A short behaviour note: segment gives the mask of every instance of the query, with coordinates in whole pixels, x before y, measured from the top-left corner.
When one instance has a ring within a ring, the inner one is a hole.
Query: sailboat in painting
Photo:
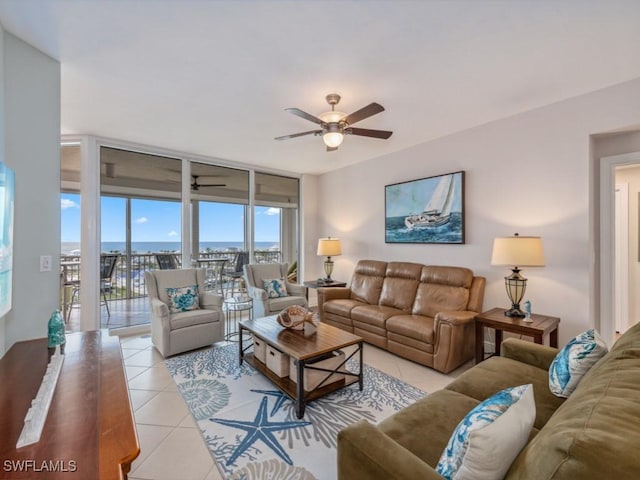
[[[419,228],[432,228],[444,225],[449,222],[451,210],[454,198],[454,188],[453,175],[448,175],[442,177],[422,213],[406,216],[404,222],[406,227],[410,229]]]

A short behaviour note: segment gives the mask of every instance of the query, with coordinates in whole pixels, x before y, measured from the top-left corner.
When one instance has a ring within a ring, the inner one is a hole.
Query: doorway
[[[635,291],[640,277],[638,242],[638,197],[640,190],[640,152],[624,154],[600,158],[599,175],[599,246],[598,250],[599,272],[598,276],[599,304],[596,326],[607,344],[614,345],[617,330],[624,330],[637,322],[640,311],[636,304],[635,296],[630,296],[629,291]],[[628,201],[624,201],[624,192],[616,192],[616,186],[628,182]],[[624,218],[617,220],[620,216],[624,217],[624,203],[628,206],[627,221],[627,234],[624,233]],[[626,265],[628,269],[626,288],[622,264]],[[637,180],[629,181],[628,174],[637,173]],[[625,312],[624,299],[626,293],[628,310]],[[627,261],[623,261],[626,249]],[[626,238],[626,248],[623,244]]]

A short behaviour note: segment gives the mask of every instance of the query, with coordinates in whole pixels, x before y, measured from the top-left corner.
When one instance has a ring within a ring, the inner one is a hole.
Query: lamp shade
[[[317,255],[320,256],[336,256],[341,255],[341,244],[339,239],[335,238],[327,237],[329,238],[322,238],[318,240]]]
[[[533,236],[520,236],[517,234],[511,237],[499,237],[494,240],[491,264],[496,265],[526,267],[539,267],[545,265],[544,255],[543,251],[541,238]]]

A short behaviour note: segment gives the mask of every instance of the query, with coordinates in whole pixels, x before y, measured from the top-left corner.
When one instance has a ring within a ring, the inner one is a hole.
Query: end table
[[[242,317],[242,312],[248,312],[248,318],[249,320],[253,319],[253,301],[252,297],[240,295],[241,296],[229,297],[225,298],[223,302],[226,313],[226,325],[225,340],[234,342],[239,340],[232,340],[239,335],[238,328],[238,324]]]
[[[495,308],[480,314],[475,317],[476,347],[476,364],[484,360],[484,327],[495,328],[495,354],[499,356],[504,331],[531,337],[533,337],[535,343],[542,344],[545,335],[549,334],[549,343],[551,347],[557,348],[558,344],[558,327],[560,320],[559,318],[545,315],[532,314],[531,317],[532,322],[525,322],[522,318],[510,317],[504,315],[505,309],[499,308]]]

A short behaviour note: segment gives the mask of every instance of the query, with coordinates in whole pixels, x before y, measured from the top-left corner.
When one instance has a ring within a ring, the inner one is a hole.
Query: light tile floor
[[[129,480],[214,480],[222,478],[217,469],[198,428],[166,367],[160,354],[152,347],[150,334],[120,338],[141,451],[140,456],[133,462]],[[365,363],[427,392],[433,392],[443,387],[471,366],[473,362],[468,363],[450,374],[446,375],[401,358],[365,343],[364,352]]]

